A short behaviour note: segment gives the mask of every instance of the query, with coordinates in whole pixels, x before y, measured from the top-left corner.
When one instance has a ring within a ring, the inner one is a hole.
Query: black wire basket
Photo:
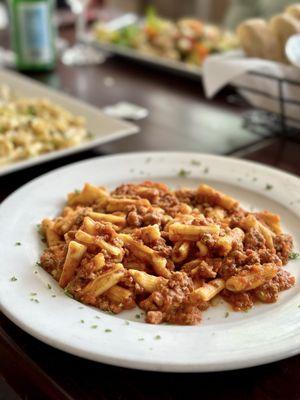
[[[261,88],[253,87],[238,83],[232,84],[239,94],[235,98],[230,96],[229,101],[252,107],[254,106],[247,99],[250,95],[260,97],[260,103],[271,101],[276,104],[277,112],[270,111],[262,106],[255,105],[255,108],[245,112],[243,116],[243,127],[257,135],[265,137],[276,136],[283,136],[300,140],[300,94],[299,100],[289,98],[285,94],[288,88],[289,93],[291,90],[299,89],[299,95],[300,93],[300,80],[298,81],[261,72],[254,71],[247,73],[252,77],[258,77],[272,82],[276,87],[275,94],[269,92],[265,89],[268,85],[261,84]],[[290,106],[299,108],[299,118],[289,115],[288,110]]]

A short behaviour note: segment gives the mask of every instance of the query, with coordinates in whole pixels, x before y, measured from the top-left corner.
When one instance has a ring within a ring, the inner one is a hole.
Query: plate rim
[[[160,363],[155,360],[154,362],[142,360],[130,360],[110,355],[109,356],[90,353],[75,346],[58,341],[53,344],[53,339],[44,336],[37,331],[33,331],[28,325],[14,315],[8,308],[4,307],[0,298],[0,306],[1,310],[9,319],[26,332],[45,343],[68,353],[88,359],[116,366],[153,371],[176,372],[205,372],[222,371],[256,366],[283,359],[298,354],[300,350],[299,347],[294,344],[293,348],[285,349],[279,351],[260,358],[255,356],[246,360],[234,361],[230,361],[222,364],[213,362],[203,365],[196,363],[184,365],[180,361],[174,362]],[[0,206],[0,216],[3,206],[17,193],[25,188],[32,183],[36,183],[39,179],[43,179],[49,175],[54,174],[65,169],[71,169],[76,165],[93,163],[98,160],[120,158],[128,158],[137,156],[146,157],[163,156],[161,157],[184,155],[191,157],[206,158],[216,160],[229,160],[229,162],[253,166],[268,170],[272,173],[291,178],[299,183],[299,177],[273,167],[267,166],[261,163],[230,157],[194,152],[178,152],[170,151],[168,152],[154,151],[148,152],[133,152],[110,155],[106,155],[79,161],[57,168],[42,175],[30,181],[16,190],[3,201]],[[141,181],[146,177],[140,176]]]

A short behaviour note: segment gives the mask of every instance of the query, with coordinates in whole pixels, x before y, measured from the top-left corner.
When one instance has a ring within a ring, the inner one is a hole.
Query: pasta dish
[[[196,189],[182,188],[174,191],[164,184],[146,181],[139,184],[123,184],[111,192],[102,187],[85,184],[82,190],[70,193],[65,207],[57,218],[43,220],[41,226],[47,245],[40,259],[41,266],[56,279],[66,292],[80,302],[114,313],[139,306],[145,313],[146,322],[154,324],[165,322],[184,325],[193,325],[201,322],[201,313],[211,305],[214,298],[219,295],[236,311],[247,311],[257,302],[272,303],[277,301],[279,292],[294,286],[295,280],[283,267],[288,262],[293,246],[292,237],[281,230],[279,216],[268,211],[250,212],[242,208],[235,199],[203,183]]]
[[[75,146],[88,139],[89,136],[84,118],[79,116],[75,116],[70,112],[46,99],[40,98],[15,98],[8,87],[2,86],[0,89],[1,93],[0,106],[0,166],[37,156],[44,153]]]

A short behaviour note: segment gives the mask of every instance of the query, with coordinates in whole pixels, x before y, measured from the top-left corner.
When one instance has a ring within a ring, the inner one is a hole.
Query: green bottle
[[[9,0],[11,23],[11,29],[12,41],[16,56],[17,69],[27,71],[45,71],[54,69],[56,59],[55,48],[55,37],[54,16],[55,0]]]

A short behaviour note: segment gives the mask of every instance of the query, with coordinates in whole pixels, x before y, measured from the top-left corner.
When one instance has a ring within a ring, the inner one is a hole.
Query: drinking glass
[[[75,44],[64,51],[62,55],[62,62],[66,65],[82,65],[80,66],[99,64],[105,61],[106,58],[104,54],[87,44],[81,42],[81,39],[85,37],[86,33],[86,11],[90,0],[67,0],[68,5],[70,6],[71,10],[76,16],[75,27]]]

